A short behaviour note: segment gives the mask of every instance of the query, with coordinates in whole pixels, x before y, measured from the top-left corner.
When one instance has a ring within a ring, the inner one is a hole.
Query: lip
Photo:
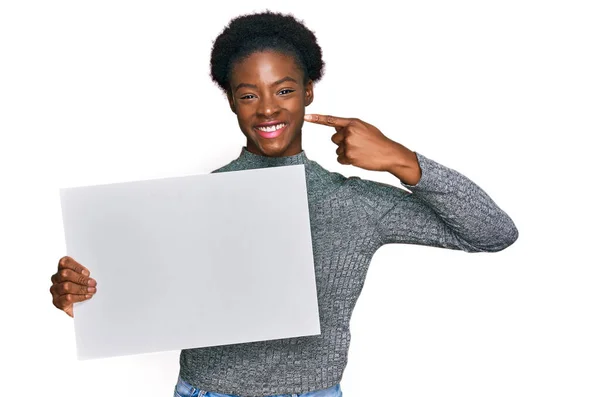
[[[261,137],[268,139],[276,138],[284,132],[288,126],[288,124],[284,122],[278,121],[277,122],[273,122],[263,123],[255,126],[254,129]],[[277,130],[270,132],[266,132],[259,129],[256,127],[262,127],[276,125],[278,124],[283,124],[285,125],[281,128]]]

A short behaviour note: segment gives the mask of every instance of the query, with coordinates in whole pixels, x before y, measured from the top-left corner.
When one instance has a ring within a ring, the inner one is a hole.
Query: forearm
[[[468,251],[485,251],[492,252],[501,250],[512,244],[518,238],[518,232],[513,222],[507,214],[499,208],[489,196],[478,186],[464,175],[433,161],[420,154],[415,154],[421,171],[420,179],[414,184],[406,183],[406,172],[397,175],[404,185],[413,192],[407,203],[398,206],[397,211],[407,211],[411,214],[403,213],[406,222],[414,223],[415,228],[420,226],[419,217],[427,218],[428,233],[434,232],[448,240],[441,246],[451,246]],[[433,222],[426,212],[427,208],[437,215],[438,222]],[[389,227],[387,233],[393,234],[394,230]],[[438,227],[434,224],[439,222]]]

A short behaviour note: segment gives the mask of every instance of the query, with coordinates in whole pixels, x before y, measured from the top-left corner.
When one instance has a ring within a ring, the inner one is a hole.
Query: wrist
[[[421,170],[416,153],[407,148],[399,143],[393,142],[394,149],[392,152],[387,170],[389,172],[398,178],[403,183],[409,185],[416,185],[419,181],[421,177]]]

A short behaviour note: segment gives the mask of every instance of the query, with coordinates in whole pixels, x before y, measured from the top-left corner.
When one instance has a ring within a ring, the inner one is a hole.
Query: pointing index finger
[[[351,119],[350,119],[328,115],[312,114],[306,114],[304,117],[305,120],[309,122],[325,125],[335,127],[346,127],[350,123]]]

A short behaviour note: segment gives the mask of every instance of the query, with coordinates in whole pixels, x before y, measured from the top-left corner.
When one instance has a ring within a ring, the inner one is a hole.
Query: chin
[[[265,147],[258,147],[258,149],[264,156],[273,157],[282,157],[288,148],[288,147],[271,146],[267,146]]]
[[[260,152],[263,156],[274,157],[281,157],[289,155],[284,153],[289,153],[292,143],[288,142],[284,139],[273,139],[272,142],[265,142],[265,140],[259,137],[257,139],[252,141],[255,149]]]

